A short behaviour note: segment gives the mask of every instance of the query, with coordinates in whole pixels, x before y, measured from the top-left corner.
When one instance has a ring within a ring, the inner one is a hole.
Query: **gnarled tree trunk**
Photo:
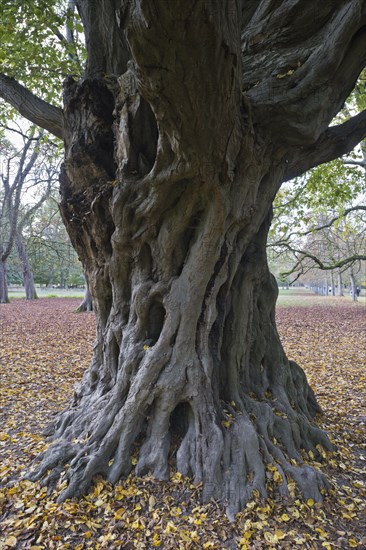
[[[99,155],[101,151],[113,152],[111,127],[104,127],[115,101],[108,87],[100,81],[85,81],[81,84],[70,83],[67,93],[68,128],[73,138],[62,176],[62,213],[72,240],[87,269],[90,286],[97,307],[98,339],[93,362],[75,393],[73,406],[58,417],[54,436],[59,440],[47,453],[35,477],[41,476],[50,468],[69,463],[69,485],[62,498],[86,490],[94,475],[102,473],[113,483],[131,471],[131,456],[137,441],[142,441],[136,470],[140,475],[149,472],[163,480],[169,476],[169,456],[173,451],[178,470],[204,483],[204,498],[227,499],[230,515],[239,510],[255,488],[266,495],[266,464],[275,462],[283,477],[282,492],[286,494],[286,477],[296,478],[305,496],[318,499],[324,482],[320,474],[305,464],[295,467],[290,459],[301,461],[301,448],[315,452],[318,444],[331,448],[326,437],[311,420],[320,409],[301,369],[285,357],[276,329],[274,311],[278,288],[266,265],[266,240],[271,217],[271,202],[280,180],[281,170],[273,170],[273,146],[263,143],[260,154],[252,138],[242,139],[237,129],[230,159],[219,158],[203,171],[185,168],[183,154],[169,167],[170,149],[166,150],[151,111],[137,91],[125,98],[124,82],[116,97],[116,109],[120,118],[114,128],[120,128],[128,104],[128,125],[116,133],[117,175],[112,172],[114,162]],[[88,104],[81,135],[75,140],[77,115],[81,104]],[[94,130],[93,156],[84,146],[84,131],[92,122]],[[148,136],[150,149],[136,141],[126,157],[126,140]],[[235,165],[235,173],[219,175],[222,168]],[[206,156],[205,143],[196,156]]]
[[[300,367],[286,358],[275,325],[276,284],[268,269],[265,250],[273,199],[281,182],[339,153],[338,133],[327,135],[327,126],[348,92],[346,85],[333,103],[329,102],[344,71],[350,81],[358,75],[360,60],[351,64],[349,33],[354,32],[353,50],[361,52],[357,18],[324,4],[321,17],[314,22],[312,2],[284,2],[254,10],[255,2],[238,11],[236,3],[200,2],[157,3],[154,10],[145,1],[122,3],[115,13],[110,1],[104,0],[100,16],[93,15],[93,2],[77,2],[85,25],[89,57],[87,77],[78,83],[69,78],[65,85],[63,134],[66,152],[61,184],[63,218],[87,273],[97,317],[97,339],[93,361],[76,390],[72,406],[60,414],[52,429],[56,441],[46,452],[30,479],[39,479],[49,471],[48,483],[56,480],[66,464],[68,485],[61,499],[85,492],[97,473],[114,482],[131,472],[131,454],[138,452],[136,472],[167,479],[171,459],[180,471],[203,483],[203,499],[223,499],[231,516],[240,509],[255,488],[266,496],[266,465],[275,464],[282,476],[281,493],[287,495],[287,480],[295,478],[305,497],[320,500],[325,481],[321,473],[302,461],[302,448],[318,455],[318,445],[331,449],[327,436],[312,421],[320,409]],[[324,40],[334,28],[339,33],[337,45],[329,55],[337,58],[342,43],[343,60],[330,65],[331,77],[322,65]],[[299,39],[295,49],[281,52],[281,38],[288,40],[286,24]],[[282,54],[264,57],[262,49],[269,52],[272,39]],[[298,87],[285,73],[299,71]],[[338,30],[343,18],[348,24],[343,33]]]

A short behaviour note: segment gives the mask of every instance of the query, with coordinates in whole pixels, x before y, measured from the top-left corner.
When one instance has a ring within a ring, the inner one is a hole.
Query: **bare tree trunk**
[[[34,282],[33,272],[30,263],[29,258],[24,240],[22,235],[17,231],[16,240],[16,244],[18,255],[22,265],[23,279],[24,289],[25,287],[26,300],[34,300],[38,298]]]
[[[352,269],[351,268],[350,275],[350,279],[351,293],[352,301],[356,302],[357,300],[358,302],[356,286],[354,276]]]
[[[344,295],[343,288],[343,284],[342,273],[339,269],[338,271],[338,296],[343,297]]]
[[[52,288],[53,284],[54,270],[54,265],[50,265],[48,275],[48,280],[46,286],[46,288]]]
[[[331,295],[334,296],[335,296],[335,284],[334,273],[332,270],[330,274],[331,280]]]
[[[8,289],[6,273],[6,262],[0,260],[0,303],[8,303],[9,301],[8,293]]]

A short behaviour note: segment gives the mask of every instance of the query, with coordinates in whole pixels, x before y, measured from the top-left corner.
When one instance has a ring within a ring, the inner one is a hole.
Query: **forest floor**
[[[73,550],[126,548],[203,549],[209,548],[278,549],[366,548],[366,418],[365,349],[366,325],[365,308],[357,304],[325,297],[310,300],[311,306],[278,307],[277,322],[288,355],[303,366],[325,412],[319,421],[337,447],[337,451],[325,457],[324,462],[316,464],[328,477],[332,487],[323,504],[303,502],[295,492],[288,502],[281,502],[274,496],[263,503],[256,494],[232,524],[217,504],[201,505],[200,488],[173,470],[170,482],[158,482],[148,477],[138,478],[131,476],[113,488],[99,478],[85,498],[57,504],[55,492],[48,496],[46,487],[20,479],[33,458],[48,445],[41,433],[55,412],[66,406],[72,395],[73,386],[89,363],[95,330],[93,314],[75,314],[79,299],[41,299],[33,303],[17,300],[0,308],[0,550],[9,548],[39,550],[68,549]],[[308,462],[314,462],[314,457],[303,455]]]

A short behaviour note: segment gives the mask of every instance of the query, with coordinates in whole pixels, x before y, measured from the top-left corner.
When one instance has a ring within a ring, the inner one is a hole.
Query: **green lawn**
[[[67,289],[47,288],[37,288],[37,293],[39,298],[52,298],[56,297],[65,298],[83,298],[86,289],[80,288]],[[21,298],[25,298],[25,293],[23,287],[9,287],[9,299],[11,300]]]
[[[324,306],[339,306],[343,304],[352,304],[352,299],[347,290],[345,290],[343,297],[323,296],[317,295],[307,288],[299,287],[291,288],[287,290],[283,289],[280,289],[277,304],[283,307],[301,307]],[[364,289],[357,302],[354,302],[355,306],[366,306],[366,295]]]
[[[353,301],[346,290],[343,298],[328,296],[319,296],[315,294],[308,289],[301,287],[297,287],[286,290],[280,288],[279,292],[278,305],[284,307],[301,307],[324,306],[338,306],[344,304],[349,304]],[[56,297],[65,298],[83,298],[85,290],[82,288],[69,289],[69,290],[53,288],[37,288],[38,298],[52,298]],[[26,297],[22,287],[11,287],[9,290],[9,296],[10,300]],[[366,306],[366,294],[364,289],[355,306]]]

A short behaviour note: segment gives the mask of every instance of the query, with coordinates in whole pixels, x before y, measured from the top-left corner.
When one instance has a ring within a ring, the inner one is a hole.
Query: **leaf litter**
[[[247,549],[300,549],[366,548],[366,442],[365,349],[366,322],[363,307],[346,306],[277,308],[277,324],[288,356],[302,365],[324,411],[318,420],[338,449],[332,454],[319,449],[324,461],[318,463],[311,452],[303,454],[304,460],[318,467],[327,475],[332,487],[322,504],[302,500],[294,484],[290,484],[290,499],[280,501],[274,488],[282,479],[274,465],[267,470],[269,498],[265,502],[256,494],[232,524],[228,521],[219,503],[201,504],[200,486],[173,470],[169,482],[159,482],[148,476],[141,478],[131,475],[114,487],[98,477],[87,496],[58,504],[56,500],[62,484],[48,496],[46,486],[21,479],[31,462],[48,445],[43,432],[56,412],[66,406],[72,395],[73,386],[90,362],[95,330],[94,315],[74,313],[79,301],[70,299],[41,299],[30,303],[20,300],[0,306],[0,373],[1,377],[0,416],[0,549],[52,550],[57,549],[88,550],[123,548],[206,549],[236,548]]]

